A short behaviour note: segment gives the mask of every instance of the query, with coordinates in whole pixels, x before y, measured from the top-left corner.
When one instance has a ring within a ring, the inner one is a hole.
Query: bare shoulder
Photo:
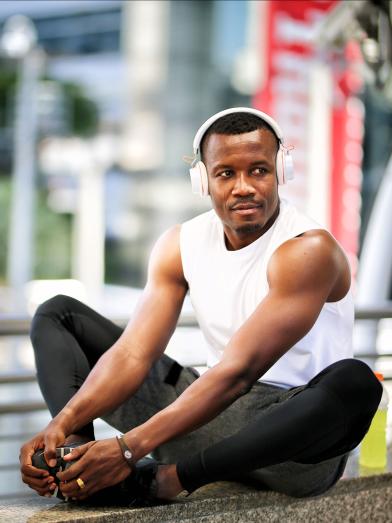
[[[163,278],[180,284],[186,286],[186,281],[183,272],[180,248],[180,234],[181,226],[180,224],[176,224],[161,234],[152,249],[149,261],[148,274],[148,280],[154,279],[154,280]]]
[[[287,241],[278,248],[271,258],[268,268],[268,277],[270,285],[283,285],[296,291],[317,286],[326,293],[326,301],[337,301],[346,295],[351,285],[351,277],[349,264],[343,249],[328,231],[320,229],[315,229],[306,232],[301,235]]]

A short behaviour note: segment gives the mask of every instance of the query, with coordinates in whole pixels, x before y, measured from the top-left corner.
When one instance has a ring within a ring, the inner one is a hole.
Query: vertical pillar
[[[104,242],[105,236],[104,213],[104,169],[87,156],[79,175],[78,202],[74,220],[72,272],[73,276],[83,284],[87,294],[89,303],[96,306],[100,302],[102,287],[104,280]],[[92,155],[87,145],[86,155]]]
[[[19,310],[25,308],[24,297],[24,286],[33,276],[33,232],[34,214],[33,210],[34,194],[36,132],[37,124],[37,87],[43,59],[41,51],[34,49],[20,60],[20,70],[17,88],[15,108],[14,143],[14,158],[12,182],[11,209],[9,236],[9,245],[7,265],[7,276],[8,282],[14,293],[14,309]]]
[[[127,117],[124,123],[124,132],[122,154],[122,164],[131,170],[151,170],[160,168],[164,160],[163,146],[164,142],[164,127],[162,119],[162,95],[165,84],[167,71],[168,17],[170,2],[138,0],[124,3],[123,39],[122,44],[127,65],[127,90],[126,95]]]
[[[307,201],[306,210],[313,218],[326,227],[330,227],[331,219],[330,213],[331,145],[331,122],[332,88],[331,72],[328,66],[315,61],[309,73],[309,96],[308,129],[307,182]]]

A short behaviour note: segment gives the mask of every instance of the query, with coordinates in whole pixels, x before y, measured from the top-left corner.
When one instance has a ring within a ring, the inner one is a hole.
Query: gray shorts
[[[189,456],[235,433],[251,422],[257,413],[273,408],[302,390],[302,386],[287,390],[279,387],[257,382],[248,393],[241,397],[209,423],[187,435],[174,439],[155,449],[152,456],[166,463],[176,463],[183,456]],[[176,400],[188,386],[192,384],[200,375],[192,368],[186,367],[181,370],[175,384],[166,383],[168,375],[173,368],[174,361],[164,354],[152,368],[146,380],[135,395],[109,414],[103,417],[105,421],[121,432],[126,432],[141,424]],[[298,497],[321,494],[337,482],[344,472],[348,454],[344,454],[315,464],[307,464],[289,461],[255,470],[246,476],[257,481],[261,488],[272,490]]]

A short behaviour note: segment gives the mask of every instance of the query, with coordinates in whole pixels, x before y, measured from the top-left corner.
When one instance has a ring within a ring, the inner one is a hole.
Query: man
[[[149,263],[147,283],[140,301],[124,332],[106,319],[74,299],[59,295],[40,306],[33,320],[31,334],[41,389],[53,416],[49,426],[21,448],[22,479],[41,495],[49,495],[55,488],[53,476],[31,465],[33,451],[43,447],[49,464],[54,461],[56,447],[75,441],[88,441],[64,459],[76,462],[58,475],[64,495],[82,500],[100,490],[130,478],[153,485],[158,498],[171,499],[184,489],[191,491],[211,481],[255,477],[262,487],[297,496],[320,494],[334,484],[343,472],[348,452],[360,442],[369,426],[381,396],[381,386],[367,365],[351,358],[351,338],[353,319],[349,264],[340,246],[326,230],[278,197],[278,184],[290,177],[290,156],[278,125],[269,116],[253,109],[235,107],[212,116],[199,130],[194,140],[195,160],[191,170],[192,184],[202,194],[209,194],[214,209],[164,233],[154,246]],[[163,353],[176,325],[185,296],[188,291],[209,348],[208,369],[201,377],[191,368],[182,368]],[[100,416],[125,434],[123,438],[95,442],[92,421]],[[150,452],[165,463],[145,474],[137,462]]]

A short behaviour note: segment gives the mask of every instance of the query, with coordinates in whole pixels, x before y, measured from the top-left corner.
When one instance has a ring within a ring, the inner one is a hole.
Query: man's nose
[[[243,196],[245,195],[254,194],[255,190],[249,179],[245,173],[239,173],[236,177],[232,192],[233,192],[233,195],[239,195]]]

